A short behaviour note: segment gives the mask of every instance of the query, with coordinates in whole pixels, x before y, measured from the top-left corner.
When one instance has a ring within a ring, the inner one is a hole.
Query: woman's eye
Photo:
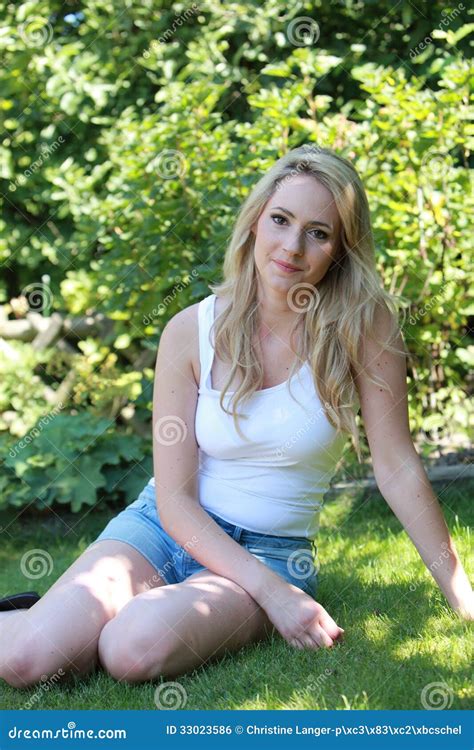
[[[316,239],[324,240],[327,238],[327,234],[323,231],[318,229],[313,229],[315,230],[311,230],[311,231],[319,233],[320,236],[316,237]]]
[[[272,215],[271,218],[274,219],[284,219],[282,220],[286,221],[285,217],[284,217],[280,215]]]
[[[316,229],[314,229],[309,231],[319,233],[319,236],[315,236],[314,238],[319,240],[323,240],[327,239],[327,234],[322,230]],[[276,214],[271,216],[272,219],[281,219],[285,222],[286,220],[285,216],[277,215]],[[278,222],[277,223],[278,227],[283,225]]]

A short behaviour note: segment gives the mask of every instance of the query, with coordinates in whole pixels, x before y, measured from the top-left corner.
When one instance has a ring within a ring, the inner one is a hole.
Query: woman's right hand
[[[270,620],[285,640],[295,648],[307,648],[316,649],[322,647],[330,647],[343,636],[344,630],[340,628],[326,610],[310,596],[297,587],[281,579],[281,584],[271,585],[271,595],[267,589],[265,600],[259,602]]]

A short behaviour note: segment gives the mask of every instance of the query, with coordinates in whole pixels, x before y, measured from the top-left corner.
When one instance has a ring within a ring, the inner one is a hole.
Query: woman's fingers
[[[318,649],[322,647],[330,647],[334,645],[334,641],[320,625],[316,622],[311,625],[309,631],[299,634],[298,638],[294,637],[288,640],[289,645],[300,650],[306,648],[313,649]]]
[[[308,631],[300,635],[298,640],[304,644],[304,648],[317,649],[325,647],[330,647],[333,645],[333,641],[324,630],[323,628],[316,623],[314,623]]]
[[[333,644],[333,640],[322,626],[316,621],[311,627],[310,632],[312,639],[318,646],[327,647],[331,647]]]
[[[320,648],[319,644],[315,643],[314,639],[309,635],[300,635],[299,638],[294,638],[288,641],[289,644],[295,648],[301,650],[310,648],[311,649],[315,649]]]
[[[343,629],[338,626],[334,620],[326,611],[323,608],[318,619],[321,625],[328,635],[333,639],[338,639],[343,632]]]
[[[299,629],[297,635],[287,638],[288,643],[298,649],[310,648],[315,649],[323,647],[327,648],[331,647],[343,637],[344,630],[338,626],[334,620],[321,605],[317,604],[315,614],[313,618]]]
[[[297,638],[292,638],[288,640],[289,645],[297,649],[303,649],[304,647],[303,643]]]

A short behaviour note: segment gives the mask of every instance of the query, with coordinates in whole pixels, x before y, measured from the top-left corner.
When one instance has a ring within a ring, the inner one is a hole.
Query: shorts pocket
[[[251,545],[247,546],[247,550],[259,558],[272,569],[291,583],[301,588],[307,593],[315,594],[317,582],[317,569],[315,557],[312,549],[304,544],[298,545],[293,542],[290,546],[282,547],[257,547]]]
[[[182,554],[180,558],[182,575],[183,579],[188,577],[198,571],[205,569],[205,566],[200,563],[191,555],[182,548],[183,550]]]
[[[153,488],[147,485],[135,500],[126,507],[125,510],[130,510],[128,509],[136,510],[149,518],[150,520],[157,521],[157,513],[156,502]]]

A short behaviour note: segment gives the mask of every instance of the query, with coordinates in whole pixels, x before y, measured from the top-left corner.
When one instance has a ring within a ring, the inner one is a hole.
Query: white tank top
[[[272,387],[257,391],[245,405],[239,404],[238,411],[249,415],[249,419],[239,419],[239,425],[247,440],[242,440],[234,426],[232,416],[225,413],[219,406],[220,390],[211,388],[211,370],[215,352],[209,341],[209,331],[214,320],[216,295],[212,294],[200,301],[198,310],[200,366],[201,372],[195,420],[195,433],[199,451],[198,485],[200,502],[203,508],[234,524],[256,532],[284,536],[296,536],[314,539],[319,528],[319,515],[323,500],[348,436],[337,431],[328,421],[314,387],[310,366],[307,361],[291,380]],[[232,391],[227,391],[224,403],[228,409]],[[289,383],[296,402],[288,390]]]

